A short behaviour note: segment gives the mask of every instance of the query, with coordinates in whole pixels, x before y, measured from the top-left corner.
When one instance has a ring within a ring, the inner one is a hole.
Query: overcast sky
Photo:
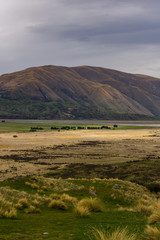
[[[32,66],[51,65],[75,66],[82,65],[100,66],[133,73],[140,73],[160,77],[160,0],[65,0],[0,0],[0,74],[21,70]]]

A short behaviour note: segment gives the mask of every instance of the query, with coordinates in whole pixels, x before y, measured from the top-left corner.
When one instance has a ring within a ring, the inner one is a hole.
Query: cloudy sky
[[[68,66],[86,65],[99,66],[120,70],[127,72],[148,74],[153,76],[160,77],[160,0],[62,0],[0,0],[0,74],[21,70],[32,66],[51,65],[49,64]]]

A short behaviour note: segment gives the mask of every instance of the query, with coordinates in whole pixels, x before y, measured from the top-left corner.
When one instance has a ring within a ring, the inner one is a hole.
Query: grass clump
[[[150,216],[152,214],[153,210],[153,206],[143,205],[144,204],[139,204],[136,209],[137,211],[142,213],[142,214],[146,216]]]
[[[56,200],[60,199],[60,195],[56,193],[52,193],[51,195],[50,193],[50,198],[52,199],[56,199]]]
[[[104,206],[100,199],[94,198],[85,198],[83,199],[78,202],[78,206],[81,206],[89,209],[89,211],[98,212],[103,212],[104,210]]]
[[[74,211],[77,217],[86,217],[90,216],[90,212],[88,208],[83,206],[77,206],[79,205],[75,206]]]
[[[74,204],[76,204],[78,200],[77,199],[76,197],[72,197],[67,194],[63,193],[65,194],[62,194],[60,198],[62,201]]]
[[[149,223],[158,223],[159,225],[160,221],[160,212],[158,211],[154,211],[153,213],[149,218]]]
[[[30,205],[26,210],[25,208],[25,213],[29,213],[27,214],[34,213],[39,213],[40,211],[41,210],[32,205]]]
[[[136,209],[137,211],[142,213],[145,216],[149,216],[153,213],[154,209],[155,199],[145,194],[143,194],[141,199],[140,199]]]
[[[32,203],[36,206],[36,207],[40,205],[40,202],[36,199],[34,199]]]
[[[28,207],[28,202],[27,198],[22,198],[23,199],[19,199],[18,203],[14,206],[19,209],[20,209]]]
[[[127,230],[125,229],[119,229],[118,227],[118,229],[114,231],[114,232],[110,234],[103,230],[95,229],[92,230],[92,235],[94,237],[89,239],[93,240],[137,240],[137,237],[133,234],[129,234]]]
[[[53,208],[63,210],[67,210],[68,207],[67,207],[66,203],[61,200],[55,200],[55,199],[51,201],[48,206],[49,208]]]
[[[154,227],[147,225],[147,227],[145,231],[146,237],[147,240],[160,240],[160,232],[158,228],[156,227]]]
[[[2,208],[0,210],[0,217],[2,218],[6,218],[13,219],[17,217],[17,212],[15,208],[13,208],[6,210]]]

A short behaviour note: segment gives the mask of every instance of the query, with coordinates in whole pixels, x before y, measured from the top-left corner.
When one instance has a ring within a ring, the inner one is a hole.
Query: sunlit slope
[[[88,108],[102,109],[105,111],[109,111],[124,114],[134,114],[160,117],[160,79],[142,75],[130,74],[108,69],[97,67],[82,66],[70,68],[69,67],[49,66],[43,66],[41,67],[35,67],[13,73],[0,76],[0,95],[1,99],[16,100],[16,101],[27,100],[38,101],[45,104],[47,102],[53,102],[65,104],[70,104],[74,106],[78,106]]]

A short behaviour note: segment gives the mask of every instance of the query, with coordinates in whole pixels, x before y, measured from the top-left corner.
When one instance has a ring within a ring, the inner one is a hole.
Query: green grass
[[[9,122],[0,122],[0,133],[9,132],[30,132],[32,126],[33,127],[40,127],[44,129],[42,130],[36,130],[39,131],[51,131],[51,128],[52,127],[56,127],[60,128],[64,126],[67,126],[74,127],[77,129],[78,126],[82,126],[86,128],[89,127],[100,127],[103,125],[92,124],[88,125],[84,124],[70,124],[50,123],[27,123]],[[102,130],[105,131],[113,130],[119,130],[136,129],[149,129],[154,127],[142,126],[119,126],[116,128],[112,127],[114,126],[110,126],[109,125],[110,129],[104,129]],[[89,130],[92,131],[94,131],[94,129]],[[56,130],[52,130],[53,131],[58,131]],[[74,130],[69,130],[72,131]]]
[[[127,210],[119,211],[119,207],[134,207],[134,206],[143,193],[150,194],[145,188],[131,183],[118,180],[101,180],[95,179],[90,181],[86,180],[56,180],[55,184],[59,184],[58,187],[64,184],[68,185],[68,189],[61,188],[55,189],[55,185],[47,188],[45,192],[45,196],[48,196],[52,193],[57,193],[61,195],[64,192],[80,200],[87,197],[93,197],[89,192],[90,188],[95,190],[97,196],[103,203],[105,207],[105,212],[92,212],[90,216],[86,218],[76,216],[74,212],[73,206],[69,205],[68,209],[64,211],[65,210],[52,209],[48,207],[48,203],[45,203],[39,206],[41,212],[27,214],[22,210],[18,210],[18,214],[16,219],[7,219],[1,218],[0,220],[1,224],[0,239],[4,239],[9,240],[13,239],[36,240],[43,239],[54,240],[52,239],[61,240],[89,240],[89,236],[91,228],[103,228],[108,231],[111,232],[118,228],[127,228],[130,233],[135,233],[139,236],[139,240],[143,239],[143,233],[147,223],[147,218],[138,212],[130,211]],[[30,178],[26,177],[24,178],[20,178],[16,180],[12,179],[0,183],[0,188],[6,186],[10,187],[10,189],[15,189],[19,191],[24,191],[35,196],[36,190],[30,187],[25,185],[26,181],[39,184],[42,187],[46,180],[45,179],[39,180],[35,178]],[[43,235],[44,231],[48,233],[48,235]],[[130,196],[126,197],[128,193],[130,190]],[[133,191],[137,192],[133,197]],[[119,189],[118,189],[114,186],[119,186]],[[113,192],[116,199],[113,198]]]

